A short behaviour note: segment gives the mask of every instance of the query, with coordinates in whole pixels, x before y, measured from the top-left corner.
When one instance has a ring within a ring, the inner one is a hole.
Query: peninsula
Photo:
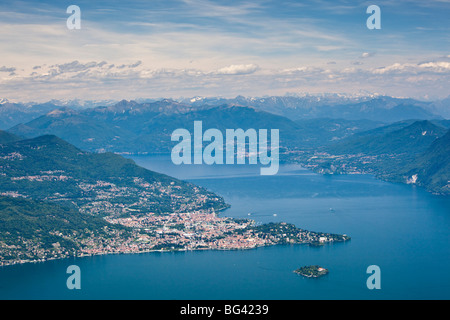
[[[249,219],[235,219],[219,216],[220,212],[228,207],[223,198],[201,187],[139,167],[132,161],[113,154],[96,154],[83,151],[54,136],[43,136],[37,138],[0,144],[0,266],[31,262],[40,262],[56,259],[97,255],[159,251],[226,250],[249,249],[280,244],[307,244],[341,242],[349,240],[348,236],[303,230],[289,223],[272,223],[260,225]]]

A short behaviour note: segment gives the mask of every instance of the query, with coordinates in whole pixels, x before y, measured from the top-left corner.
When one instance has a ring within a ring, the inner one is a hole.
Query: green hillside
[[[219,209],[226,207],[223,199],[204,189],[168,176],[150,171],[136,165],[133,161],[111,153],[97,154],[82,151],[61,139],[55,136],[48,135],[32,139],[19,141],[4,145],[0,150],[0,192],[7,195],[14,194],[32,198],[38,200],[48,200],[72,205],[87,212],[105,215],[126,216],[130,214],[144,214],[149,212],[164,213],[210,208]],[[126,211],[128,207],[133,207],[133,211]]]
[[[0,131],[0,145],[2,144],[6,144],[12,142],[21,140],[21,138],[15,135],[5,131],[1,130]]]
[[[52,203],[25,199],[0,196],[0,264],[9,260],[38,260],[50,257],[65,257],[74,255],[81,249],[83,240],[94,239],[98,241],[110,238],[114,233],[126,238],[129,232],[123,226],[110,225],[100,218],[78,212],[74,209]]]
[[[358,134],[328,147],[327,151],[333,154],[357,154],[361,153],[370,155],[389,154],[400,154],[404,153],[411,154],[423,153],[436,139],[444,135],[447,130],[443,127],[436,125],[429,121],[424,121],[416,121],[409,125],[403,126],[409,122],[402,122]]]
[[[450,194],[450,129],[444,136],[436,140],[427,150],[427,151],[420,155],[410,164],[398,174],[394,176],[408,183],[413,183],[427,188],[429,191],[440,194]]]

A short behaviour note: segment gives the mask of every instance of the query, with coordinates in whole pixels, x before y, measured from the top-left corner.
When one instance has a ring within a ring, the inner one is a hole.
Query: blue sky
[[[52,99],[123,99],[168,97],[215,96],[233,97],[240,94],[246,96],[280,95],[303,92],[312,93],[334,92],[352,94],[366,92],[425,99],[443,98],[450,95],[450,1],[324,1],[248,1],[178,0],[72,1],[0,1],[0,97],[15,101],[46,101]],[[381,30],[370,30],[366,28],[367,7],[374,4],[381,8]],[[66,8],[73,3],[81,8],[81,30],[68,30]]]

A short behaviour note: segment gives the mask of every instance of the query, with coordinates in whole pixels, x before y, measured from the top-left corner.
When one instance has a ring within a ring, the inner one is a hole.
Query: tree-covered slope
[[[97,242],[109,238],[115,234],[119,234],[123,237],[127,237],[128,233],[127,229],[121,226],[111,225],[101,218],[79,212],[74,209],[48,202],[37,201],[26,199],[0,196],[0,265],[9,260],[38,260],[53,257],[64,257],[74,255],[84,246],[82,241],[95,238]]]
[[[9,195],[17,195],[39,200],[48,200],[71,204],[88,212],[104,215],[129,215],[131,211],[126,209],[132,207],[134,214],[153,212],[158,213],[166,213],[209,208],[220,209],[225,206],[222,198],[204,189],[183,181],[139,167],[133,161],[112,153],[96,154],[82,151],[56,136],[47,135],[32,139],[19,141],[0,146],[0,194]]]
[[[447,130],[443,127],[436,125],[429,121],[416,121],[409,125],[403,126],[409,122],[403,122],[376,129],[355,135],[339,142],[333,145],[329,146],[328,151],[333,154],[355,154],[362,153],[370,155],[389,154],[400,154],[402,153],[415,154],[424,152],[434,141],[445,134]]]
[[[424,153],[420,155],[409,165],[394,176],[408,183],[422,186],[428,189],[429,191],[440,194],[450,194],[450,129],[444,136],[434,141],[430,147]]]
[[[1,130],[0,131],[0,145],[2,144],[6,144],[12,142],[21,140],[21,138],[15,135],[5,131]]]

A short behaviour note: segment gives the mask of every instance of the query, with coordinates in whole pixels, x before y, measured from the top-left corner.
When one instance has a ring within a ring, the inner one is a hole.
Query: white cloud
[[[269,95],[282,95],[287,92],[301,91],[314,93],[325,92],[343,92],[351,94],[363,90],[399,96],[408,96],[415,97],[424,95],[437,96],[448,95],[446,88],[450,80],[450,62],[442,61],[423,61],[419,63],[396,63],[386,66],[375,68],[361,66],[353,67],[339,64],[305,65],[294,68],[278,69],[262,68],[255,64],[234,64],[212,71],[193,68],[188,69],[178,68],[155,68],[150,65],[131,61],[125,64],[114,64],[109,61],[88,61],[77,60],[68,62],[49,65],[44,64],[37,68],[26,70],[13,67],[5,67],[5,69],[16,68],[15,74],[0,74],[0,96],[17,101],[47,101],[51,99],[74,99],[82,97],[84,99],[124,99],[193,96],[199,95],[204,96]]]
[[[450,62],[442,61],[435,62],[424,62],[416,64],[408,63],[395,63],[391,65],[374,69],[372,71],[373,74],[384,74],[395,73],[414,74],[426,72],[431,73],[446,73],[450,74]]]
[[[327,45],[329,46],[318,46],[316,47],[318,51],[331,51],[340,50],[344,48],[340,46]]]
[[[221,75],[243,75],[250,74],[256,72],[259,68],[257,65],[253,64],[246,64],[244,65],[231,65],[217,70],[215,73]]]
[[[100,20],[83,18],[82,30],[70,31],[65,27],[65,13],[48,6],[48,15],[29,10],[24,13],[0,12],[0,52],[3,68],[0,64],[0,96],[22,100],[47,100],[64,97],[97,99],[114,97],[115,99],[148,97],[153,95],[170,97],[204,95],[251,95],[280,94],[298,90],[356,92],[362,89],[377,91],[386,90],[402,96],[428,91],[448,95],[449,77],[449,54],[438,47],[413,45],[414,50],[405,42],[400,41],[402,34],[394,33],[374,42],[365,33],[342,29],[338,22],[335,29],[329,27],[337,21],[328,21],[320,15],[290,17],[270,14],[266,1],[258,2],[242,1],[238,4],[205,0],[184,0],[183,10],[172,10],[165,8],[158,10],[136,10],[136,16],[125,11],[120,21],[108,21],[109,9],[98,9],[106,12]],[[321,4],[323,8],[333,11],[333,6]],[[291,4],[295,10],[300,10],[297,2]],[[427,58],[442,56],[444,51],[446,56],[433,60]],[[350,8],[342,6],[342,14]],[[300,5],[308,7],[307,2]]]
[[[12,67],[9,67],[4,66],[0,67],[0,72],[12,72],[16,71],[16,68]]]
[[[364,52],[363,54],[362,52],[361,58],[368,58],[374,56],[374,53]]]
[[[423,68],[429,70],[431,70],[435,72],[445,72],[450,71],[450,62],[429,62],[427,63],[422,63],[418,65],[419,68]]]

